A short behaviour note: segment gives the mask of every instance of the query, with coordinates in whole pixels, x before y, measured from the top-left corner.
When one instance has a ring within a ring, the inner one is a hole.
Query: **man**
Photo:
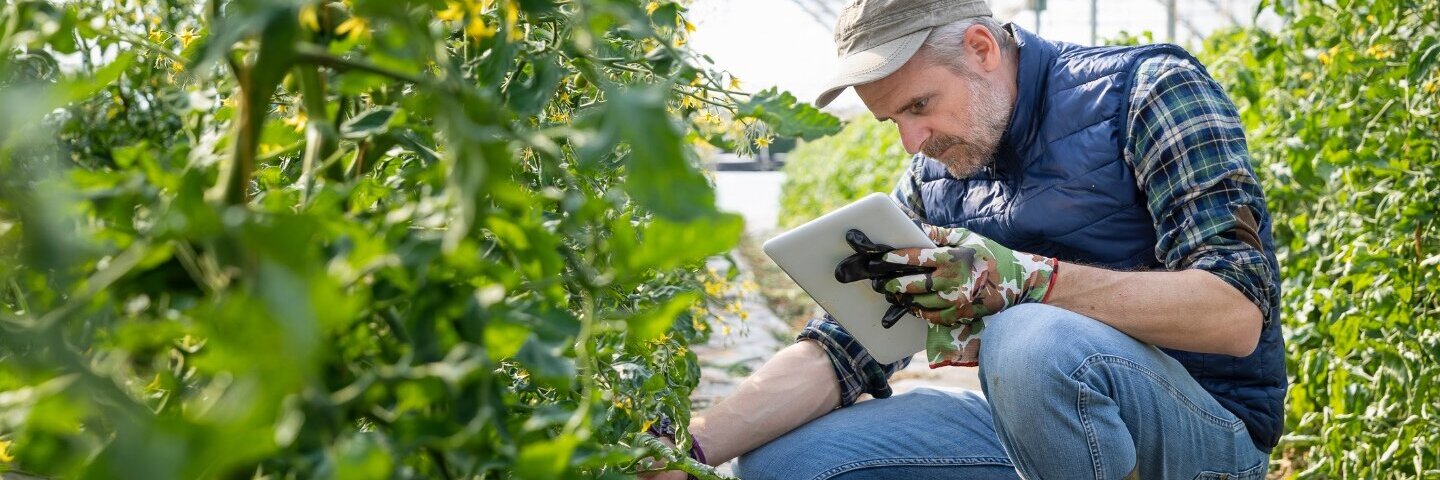
[[[872,245],[867,269],[861,269],[893,303],[931,322],[931,366],[977,364],[984,396],[925,388],[891,398],[886,378],[905,364],[879,365],[831,318],[811,320],[794,344],[763,365],[731,396],[692,420],[690,430],[712,466],[739,456],[737,471],[743,478],[1127,478],[1263,478],[1281,432],[1286,377],[1278,315],[1279,281],[1267,212],[1233,104],[1197,61],[1176,46],[1094,48],[1046,41],[1013,25],[998,25],[981,0],[857,0],[842,13],[836,34],[842,69],[816,104],[823,106],[851,85],[875,117],[894,122],[912,159],[894,194],[941,248],[895,251]],[[886,265],[924,267],[899,274],[884,274]],[[862,392],[878,399],[855,404]]]

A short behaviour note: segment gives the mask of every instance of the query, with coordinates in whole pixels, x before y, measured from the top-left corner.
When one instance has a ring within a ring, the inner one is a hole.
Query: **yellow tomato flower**
[[[720,118],[716,115],[708,111],[703,111],[697,118],[698,123],[705,125],[717,125],[721,123]]]
[[[299,23],[303,26],[313,31],[320,31],[320,26],[318,16],[318,11],[316,5],[308,5],[301,8],[299,12]]]
[[[496,26],[487,25],[481,16],[476,15],[468,22],[465,29],[467,34],[478,40],[485,39],[494,36],[497,30]]]
[[[447,9],[437,12],[436,17],[443,21],[458,21],[463,19],[466,12],[462,3],[455,1],[446,1]]]
[[[351,38],[363,37],[369,35],[370,29],[366,20],[358,16],[352,16],[336,27],[336,33]]]
[[[1323,65],[1328,65],[1334,61],[1338,56],[1340,52],[1339,46],[1333,46],[1327,51],[1322,53],[1317,57]]]
[[[177,37],[180,39],[182,48],[188,47],[191,42],[198,38],[198,33],[190,27],[187,27],[179,33]]]
[[[512,1],[508,1],[504,3],[502,10],[505,16],[506,22],[509,27],[509,40],[513,42],[521,40],[524,36],[524,32],[519,26],[519,7]]]
[[[647,3],[645,8],[647,15],[652,15],[660,6],[659,2],[655,1],[651,1]]]
[[[728,85],[731,90],[741,90],[741,83],[740,79],[736,76],[730,74],[730,77]]]
[[[154,43],[162,43],[165,39],[165,35],[163,31],[159,30],[151,30],[148,35],[149,40]]]
[[[718,282],[704,281],[704,288],[708,296],[717,297],[724,293],[725,285],[723,282],[716,281]]]
[[[1394,56],[1394,49],[1385,45],[1373,45],[1366,49],[1367,55],[1380,60],[1385,60]]]
[[[287,125],[291,126],[295,131],[300,132],[304,130],[309,118],[304,111],[297,111],[295,115],[291,117],[285,118],[282,122]]]
[[[12,444],[12,442],[8,440],[0,440],[0,462],[6,462],[6,463],[14,461],[13,456],[9,453],[9,449]]]
[[[754,143],[757,148],[763,148],[767,147],[772,144],[774,139],[773,135],[765,135],[754,138]]]

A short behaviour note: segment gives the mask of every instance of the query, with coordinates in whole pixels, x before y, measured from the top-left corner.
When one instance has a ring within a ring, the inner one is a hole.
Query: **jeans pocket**
[[[1269,462],[1268,458],[1262,460],[1256,465],[1244,470],[1237,472],[1211,471],[1201,471],[1195,478],[1195,480],[1257,480],[1264,479],[1268,472]]]

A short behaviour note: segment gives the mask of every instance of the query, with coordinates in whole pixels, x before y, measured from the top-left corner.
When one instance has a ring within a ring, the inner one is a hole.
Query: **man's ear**
[[[1001,64],[1000,51],[998,42],[987,28],[981,25],[973,25],[966,29],[963,39],[967,53],[969,53],[979,70],[985,72],[990,72],[999,68]]]

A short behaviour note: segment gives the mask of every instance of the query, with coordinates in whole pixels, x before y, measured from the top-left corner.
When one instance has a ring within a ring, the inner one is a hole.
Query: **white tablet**
[[[934,244],[886,194],[874,193],[765,242],[762,250],[827,312],[832,316],[881,364],[893,363],[925,349],[927,322],[908,313],[887,330],[881,324],[881,318],[890,305],[882,295],[872,290],[869,281],[863,280],[845,284],[836,280],[834,273],[838,263],[855,252],[845,241],[846,232],[853,228],[861,230],[874,242],[898,248],[934,248]]]

